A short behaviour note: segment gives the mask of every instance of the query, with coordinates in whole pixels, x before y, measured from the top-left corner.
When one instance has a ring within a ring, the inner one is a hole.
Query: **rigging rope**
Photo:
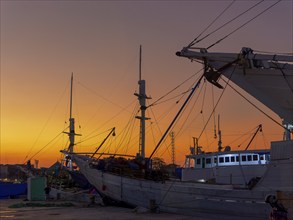
[[[48,143],[37,152],[32,156],[31,156],[29,160],[31,160],[38,154],[47,147],[48,147],[48,145],[52,143],[55,139],[65,132],[65,131],[68,127],[65,129],[56,136]]]
[[[209,49],[220,42],[228,37],[246,25],[264,13],[277,4],[283,0],[280,0],[278,1],[267,8],[249,20],[243,24],[239,27],[237,28],[233,31],[228,34],[219,40],[217,41],[213,44],[206,48],[207,50]]]
[[[91,137],[87,136],[87,138],[85,138],[80,141],[75,143],[76,145],[79,144],[80,144],[94,138],[107,132],[107,133],[111,130],[112,130],[112,128],[107,130],[93,136],[89,136]]]
[[[30,149],[24,159],[24,163],[25,162],[27,158],[28,158],[32,151],[35,146],[40,138],[46,127],[51,119],[57,108],[57,106],[58,106],[65,95],[66,89],[67,91],[68,86],[70,83],[65,87],[65,88],[62,93],[59,99],[53,108],[53,109],[45,123],[41,130],[36,139],[32,145]]]
[[[149,158],[150,159],[151,159],[153,155],[156,151],[164,139],[165,137],[168,133],[171,128],[176,121],[178,117],[179,117],[181,113],[184,109],[189,100],[194,94],[194,92],[199,85],[204,76],[204,74],[202,74],[200,78],[196,84],[193,88],[191,92],[183,104],[173,120],[169,126],[160,140],[151,154]]]
[[[204,80],[205,86],[204,86],[201,87],[199,93],[194,102],[187,116],[186,117],[185,121],[181,123],[183,124],[181,126],[177,131],[175,137],[179,136],[182,132],[184,125],[188,124],[186,122],[191,114],[193,109],[199,98],[201,93],[202,93],[203,88],[207,89],[206,88],[206,84]],[[179,120],[182,116],[183,114],[181,114],[176,121],[173,126],[174,127],[175,127]],[[168,144],[166,149],[161,154],[161,156],[168,150],[170,149],[168,148],[170,145],[171,144]],[[187,109],[185,107],[184,110],[183,109],[182,113]],[[194,82],[193,85],[195,84]],[[189,102],[188,103],[189,105]]]
[[[153,107],[153,106],[161,104],[167,102],[171,100],[176,99],[179,97],[180,97],[176,102],[176,104],[178,104],[182,98],[186,93],[190,92],[191,88],[186,91],[182,92],[182,93],[168,99],[164,99],[166,100],[160,102],[156,101],[156,103],[154,103],[150,104],[147,108],[149,107]]]
[[[95,91],[94,90],[89,88],[79,81],[78,80],[78,84],[79,84],[84,88],[89,91],[101,98],[103,100],[110,103],[115,106],[123,110],[124,111],[130,112],[127,110],[128,109],[124,107],[119,105],[108,99],[99,94]]]
[[[281,67],[279,67],[278,62],[276,63],[275,64],[278,70],[279,69],[280,70],[284,78],[284,79],[286,82],[288,86],[292,93],[293,95],[293,89],[290,84],[287,77],[286,76],[286,75]]]
[[[127,107],[126,106],[123,110],[122,108],[122,111],[120,111],[111,118],[103,123],[101,126],[102,127],[109,123],[109,122],[113,120],[125,111],[129,113],[130,113],[130,115],[134,114],[132,113],[127,110],[126,111]],[[98,128],[95,129],[86,136],[83,138],[87,138],[98,130]],[[133,100],[130,104],[126,105],[129,106],[136,102],[136,100]]]
[[[197,43],[198,43],[208,37],[224,27],[235,20],[243,15],[258,5],[264,1],[265,0],[263,0],[259,2],[254,5],[243,12],[229,21],[225,23],[221,26],[213,31],[202,38],[194,42],[191,46]]]
[[[215,111],[213,112],[213,116],[214,130],[214,139],[218,138],[217,137],[216,126],[216,118]],[[213,109],[215,109],[214,98],[214,94],[213,85],[212,88],[212,99]]]
[[[269,147],[268,148],[267,143],[269,143],[269,142],[266,138],[263,131],[262,130],[261,134],[263,138],[263,143],[264,141],[263,145],[264,144],[266,149],[270,148]]]
[[[203,70],[203,68],[201,69],[189,77],[173,89],[168,92],[164,95],[159,98],[155,101],[146,107],[148,108],[148,107],[156,105],[160,100],[164,98],[177,89],[185,83],[195,76],[201,71]]]
[[[198,140],[199,140],[206,128],[211,118],[214,113],[215,110],[221,99],[228,84],[228,83],[230,80],[235,70],[237,65],[235,65],[233,70],[230,75],[228,79],[228,81],[223,89],[223,90],[216,104],[213,108],[212,112],[209,117],[205,125],[198,138]],[[234,60],[233,62],[235,62]]]
[[[248,140],[252,138],[250,137],[253,136],[254,132],[255,134],[255,131],[259,126],[259,125],[255,127],[245,133],[233,140],[230,143],[226,144],[229,146],[233,144],[235,142],[244,137],[245,137],[239,145],[238,143],[238,148],[244,143]],[[227,136],[229,135],[224,135]],[[260,133],[262,133],[261,131]]]
[[[230,89],[231,88],[238,94],[248,102],[254,107],[266,116],[271,120],[276,123],[276,124],[280,126],[284,129],[288,130],[290,133],[291,131],[285,127],[280,123],[278,122],[262,110],[249,100],[232,86],[230,85],[228,81],[226,82],[225,79],[224,79],[221,77],[222,80],[227,83],[226,85],[229,85]]]
[[[182,122],[182,124],[180,128],[178,130],[176,134],[176,137],[183,132],[182,129],[183,131],[183,126],[187,124],[187,121],[192,112],[193,109],[195,109],[194,107],[196,104],[198,100],[199,99],[203,89],[204,89],[204,95],[205,97],[206,85],[207,85],[205,79],[204,82],[205,85],[201,87],[198,93],[198,96],[196,97],[192,106],[190,109],[189,113],[188,113],[184,122]],[[179,120],[176,120],[178,121],[175,123],[176,125]],[[180,119],[182,116],[181,114]],[[201,111],[200,114],[202,114]],[[185,109],[184,112],[186,109],[185,107]]]
[[[130,136],[131,138],[134,129],[135,121],[135,117],[136,113],[140,111],[139,108],[138,103],[137,103],[130,116],[130,120],[129,118],[128,122],[122,130],[122,132],[118,135],[119,137],[121,133],[121,137],[122,136],[119,140],[119,143],[116,145],[119,147],[116,147],[115,153],[117,153],[123,145],[124,141],[126,146],[130,146],[130,143],[133,138],[132,139],[130,138],[127,139],[127,136]],[[124,152],[127,153],[128,147],[127,148]],[[127,142],[125,141],[126,139],[128,140]],[[137,134],[136,136],[138,136]]]
[[[206,79],[204,79],[204,85],[205,85],[203,97],[201,109],[200,113],[203,113],[204,103],[205,99],[206,91],[207,86]]]
[[[184,92],[174,97],[161,102],[158,102],[170,94],[181,86],[195,76],[201,71],[203,70],[203,68],[201,69],[191,76],[189,77],[173,89],[171,90],[151,104],[147,106],[147,108],[151,107],[155,105],[160,104],[164,102],[168,101],[175,98],[179,96],[181,96],[180,100],[187,92],[188,92],[193,89],[191,88]],[[159,127],[159,130],[162,135],[162,132]],[[175,103],[178,104],[179,100]],[[160,141],[159,146],[161,143]],[[154,151],[153,154],[155,151],[154,149]]]
[[[197,40],[207,29],[213,25],[216,21],[217,20],[229,9],[236,0],[233,0],[218,16],[201,32],[187,47],[191,47],[195,44]]]

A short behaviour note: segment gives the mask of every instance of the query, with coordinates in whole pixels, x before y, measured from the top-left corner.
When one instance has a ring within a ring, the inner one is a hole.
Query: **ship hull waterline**
[[[157,181],[132,178],[109,173],[90,167],[88,162],[75,155],[74,159],[81,171],[86,177],[92,185],[94,185],[101,194],[116,201],[126,203],[133,206],[143,207],[151,210],[155,205],[160,211],[190,215],[200,212],[202,213],[225,214],[250,217],[257,216],[268,216],[270,212],[270,206],[263,201],[268,192],[262,191],[255,191],[247,189],[234,189],[232,185],[217,185],[196,183],[192,182],[172,181]]]

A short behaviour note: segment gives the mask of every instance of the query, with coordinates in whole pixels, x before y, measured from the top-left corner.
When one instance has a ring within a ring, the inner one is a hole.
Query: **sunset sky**
[[[209,26],[232,1],[210,1],[52,1],[12,1],[0,0],[1,36],[1,164],[22,163],[29,159],[39,160],[39,166],[49,166],[62,157],[59,151],[67,147],[69,138],[61,132],[68,127],[70,75],[74,73],[73,106],[73,115],[76,121],[76,132],[83,135],[76,137],[76,151],[94,151],[107,135],[112,127],[116,127],[116,137],[109,138],[101,152],[112,152],[134,154],[138,151],[138,141],[139,123],[129,124],[137,113],[137,97],[133,95],[138,89],[139,46],[142,45],[142,76],[147,82],[147,95],[151,97],[148,103],[153,103],[181,84],[179,88],[148,109],[147,133],[146,156],[150,155],[162,134],[183,102],[182,94],[188,90],[199,76],[202,65],[174,55]],[[206,151],[216,151],[217,141],[214,137],[214,120],[220,113],[223,145],[230,145],[234,150],[244,149],[259,123],[263,125],[263,133],[257,136],[256,141],[251,145],[251,149],[268,148],[270,141],[282,139],[283,129],[273,122],[228,88],[225,92],[222,99],[199,141]],[[291,0],[283,0],[267,11],[209,50],[220,52],[239,52],[242,47],[249,47],[257,51],[284,53],[293,53],[293,4]],[[214,103],[216,103],[222,91],[204,82],[200,87],[185,114],[174,128],[177,164],[184,165],[184,155],[189,154],[189,146],[193,145],[193,137],[199,136],[210,115]],[[271,0],[262,2],[251,10],[202,41],[195,47],[208,47],[278,1]],[[235,1],[201,36],[207,35],[260,1]],[[155,156],[164,157],[166,162],[171,162],[171,140],[169,135]],[[281,122],[277,115],[245,93],[243,93],[274,119]],[[192,79],[182,84],[188,78]]]

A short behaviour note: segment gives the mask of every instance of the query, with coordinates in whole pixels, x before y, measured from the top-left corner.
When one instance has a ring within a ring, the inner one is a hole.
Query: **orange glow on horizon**
[[[111,128],[116,127],[116,137],[110,138],[100,152],[126,153],[135,155],[138,150],[139,137],[139,121],[134,118],[139,113],[137,98],[133,95],[138,89],[139,45],[142,45],[142,78],[146,80],[146,92],[152,99],[148,100],[148,106],[180,85],[182,85],[159,102],[147,109],[147,117],[152,118],[146,122],[146,156],[150,155],[184,100],[187,92],[201,73],[202,65],[176,56],[175,52],[181,49],[209,25],[210,21],[229,4],[225,1],[148,1],[137,2],[95,1],[65,1],[61,3],[56,1],[0,1],[1,7],[1,70],[1,133],[0,164],[24,163],[28,159],[39,160],[39,167],[51,165],[62,158],[60,151],[68,146],[68,136],[62,132],[67,131],[69,115],[69,98],[70,76],[74,73],[73,100],[73,114],[76,132],[83,136],[76,136],[76,151],[94,151],[104,139]],[[244,149],[258,124],[263,124],[263,132],[258,134],[250,149],[270,148],[270,141],[282,139],[283,129],[270,120],[227,87],[227,89],[215,111],[215,118],[220,114],[223,146],[229,145],[235,150]],[[292,30],[293,24],[292,1],[282,1],[273,8],[211,49],[218,52],[239,52],[242,47],[250,47],[255,50],[288,53],[292,53]],[[214,126],[218,124],[213,115],[208,121],[215,103],[219,98],[222,91],[206,83],[202,83],[194,98],[173,130],[175,134],[176,162],[180,165],[184,164],[185,157],[193,143],[193,138],[201,135],[199,143],[206,152],[217,150],[217,139],[214,139]],[[223,23],[251,6],[254,1],[236,1],[228,13],[215,23],[204,35],[210,33]],[[194,46],[206,48],[234,29],[234,27],[226,27]],[[171,163],[171,140],[168,134],[155,156],[162,157],[167,163]],[[247,97],[277,121],[281,122],[278,116],[253,98]],[[250,14],[233,24],[238,27],[254,15]],[[261,6],[265,8],[270,5],[270,1],[264,1]],[[196,72],[201,72],[193,78]],[[202,131],[206,123],[206,130]]]

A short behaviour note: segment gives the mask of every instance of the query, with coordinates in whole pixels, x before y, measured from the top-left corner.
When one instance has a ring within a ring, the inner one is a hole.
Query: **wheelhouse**
[[[186,164],[185,162],[186,167],[192,168],[208,168],[224,166],[250,165],[267,164],[270,160],[270,153],[267,149],[267,151],[254,151],[232,152],[223,152],[209,153],[193,155],[194,154],[188,155],[186,157]]]

